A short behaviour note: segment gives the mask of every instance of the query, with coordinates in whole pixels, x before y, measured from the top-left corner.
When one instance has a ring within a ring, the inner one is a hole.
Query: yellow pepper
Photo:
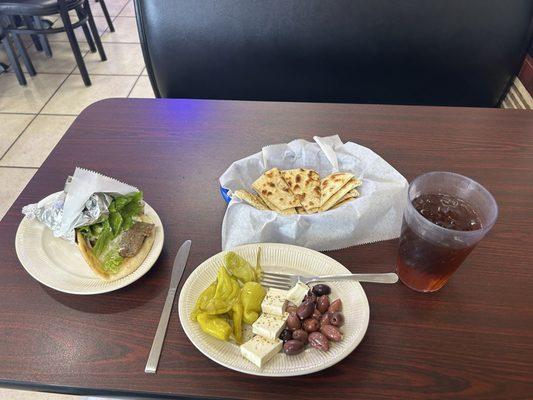
[[[257,319],[261,311],[261,304],[266,294],[265,290],[259,283],[255,282],[248,282],[242,287],[240,296],[243,307],[243,321],[247,324],[253,324]]]
[[[240,300],[234,304],[232,310],[233,332],[237,344],[242,344],[242,328],[243,310],[243,306]]]
[[[214,296],[206,304],[203,310],[209,314],[213,315],[226,313],[231,310],[236,301],[239,299],[240,287],[236,279],[231,277],[225,267],[220,267],[217,277],[217,284]]]
[[[196,320],[198,314],[204,311],[207,304],[210,300],[214,297],[217,285],[217,282],[215,281],[202,292],[198,298],[194,308],[191,314],[191,319]]]
[[[229,339],[232,330],[230,324],[223,318],[219,316],[215,315],[210,315],[206,313],[201,313],[197,315],[197,320],[201,329],[206,333],[218,339],[226,341]]]
[[[231,251],[225,254],[224,259],[225,266],[232,275],[244,284],[244,283],[252,281],[256,281],[255,272],[251,265],[247,261],[237,254]]]

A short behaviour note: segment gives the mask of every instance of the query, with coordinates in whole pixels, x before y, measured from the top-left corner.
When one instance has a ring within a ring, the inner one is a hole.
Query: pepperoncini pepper
[[[240,296],[243,307],[243,321],[247,324],[253,324],[257,319],[261,311],[261,304],[266,294],[265,290],[259,283],[255,282],[248,282],[242,287]]]
[[[244,312],[243,306],[240,300],[233,305],[232,311],[233,331],[235,339],[238,345],[242,343],[242,330],[243,310]]]
[[[197,315],[205,310],[207,303],[214,297],[217,285],[217,282],[215,281],[203,291],[200,295],[197,300],[194,308],[191,314],[191,318],[196,321]]]
[[[217,277],[217,284],[214,296],[208,301],[203,309],[207,313],[212,315],[219,314],[223,314],[231,310],[235,302],[239,299],[240,287],[236,279],[231,277],[225,267],[219,269]]]
[[[206,333],[216,338],[221,340],[228,341],[232,330],[230,325],[225,319],[221,317],[216,315],[212,315],[205,313],[201,313],[197,315],[197,320],[201,329]]]
[[[254,269],[247,261],[237,254],[231,251],[225,254],[224,259],[225,266],[232,275],[244,284],[248,282],[257,280]]]

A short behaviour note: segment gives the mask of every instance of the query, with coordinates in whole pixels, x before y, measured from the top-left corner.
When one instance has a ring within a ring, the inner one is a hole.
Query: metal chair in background
[[[0,42],[4,47],[8,57],[10,64],[14,71],[20,85],[26,85],[27,83],[18,58],[17,51],[23,61],[27,71],[31,76],[35,76],[36,72],[32,63],[28,55],[20,37],[16,36],[12,38],[10,36],[4,27],[9,25],[7,18],[0,15]],[[8,68],[6,65],[2,65],[2,70],[6,72]],[[14,41],[17,52],[13,46],[12,40]]]
[[[89,4],[88,0],[0,0],[0,15],[8,18],[8,25],[4,27],[4,32],[13,39],[17,48],[22,47],[20,35],[25,34],[40,36],[62,32],[66,33],[79,70],[85,85],[90,87],[91,83],[74,30],[78,27],[82,27],[91,52],[98,52],[102,61],[107,59]],[[41,16],[59,14],[63,23],[62,27],[47,27],[42,24]],[[14,20],[14,16],[22,16],[23,22],[33,20],[19,27]],[[72,9],[76,12],[79,20],[72,23],[69,13]],[[41,40],[41,45],[44,50],[48,42]],[[24,51],[19,51],[24,60]]]

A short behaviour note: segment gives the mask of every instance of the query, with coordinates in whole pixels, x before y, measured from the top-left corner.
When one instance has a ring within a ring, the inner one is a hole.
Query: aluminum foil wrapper
[[[28,205],[22,208],[22,213],[31,219],[36,219],[52,230],[54,236],[63,238],[71,242],[75,242],[75,228],[101,222],[108,214],[108,209],[113,197],[104,193],[93,193],[85,203],[85,207],[73,224],[73,228],[63,235],[61,228],[63,215],[63,211],[66,195],[65,191],[49,196],[38,203]]]
[[[22,212],[27,218],[36,219],[50,228],[55,236],[74,242],[76,228],[100,222],[108,216],[108,208],[114,197],[138,191],[138,189],[117,180],[95,172],[81,168],[76,168],[74,174],[67,179],[63,191],[55,193],[41,200],[40,202],[23,207]]]

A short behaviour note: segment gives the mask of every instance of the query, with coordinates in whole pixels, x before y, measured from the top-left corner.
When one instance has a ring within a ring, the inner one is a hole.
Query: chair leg
[[[65,30],[79,70],[85,85],[87,86],[91,86],[91,81],[84,62],[83,57],[80,50],[78,42],[75,35],[69,15],[67,11],[62,10],[60,14],[62,19]]]
[[[39,35],[38,35],[41,46],[46,56],[50,58],[52,57],[52,52],[48,39],[45,34],[41,34]],[[35,25],[37,29],[44,29],[44,25],[41,20],[39,16],[33,16],[34,24]]]
[[[40,40],[39,41],[39,36],[35,34],[30,34],[31,38],[34,44],[37,51],[43,51]],[[24,16],[23,18],[25,23],[27,27],[31,29],[33,28],[33,24],[32,19],[30,16]]]
[[[106,61],[107,57],[104,50],[99,33],[92,14],[88,0],[85,0],[83,7],[88,17],[88,22],[95,41],[98,52],[102,61]]]
[[[25,66],[30,76],[35,76],[36,72],[34,67],[21,39],[18,34],[12,34],[13,40],[15,44],[17,50],[24,63]]]
[[[83,31],[88,44],[91,52],[94,53],[97,51],[91,33],[87,24],[86,23],[82,25],[82,27]],[[79,19],[81,19],[83,16],[79,9],[75,9]]]
[[[115,29],[111,18],[110,17],[107,7],[105,3],[105,0],[101,0],[99,1],[103,12],[109,28],[111,32],[115,32]]]
[[[23,72],[20,65],[18,58],[15,53],[8,35],[1,40],[3,44],[9,59],[16,75],[18,81],[20,85],[26,85],[27,83]]]

